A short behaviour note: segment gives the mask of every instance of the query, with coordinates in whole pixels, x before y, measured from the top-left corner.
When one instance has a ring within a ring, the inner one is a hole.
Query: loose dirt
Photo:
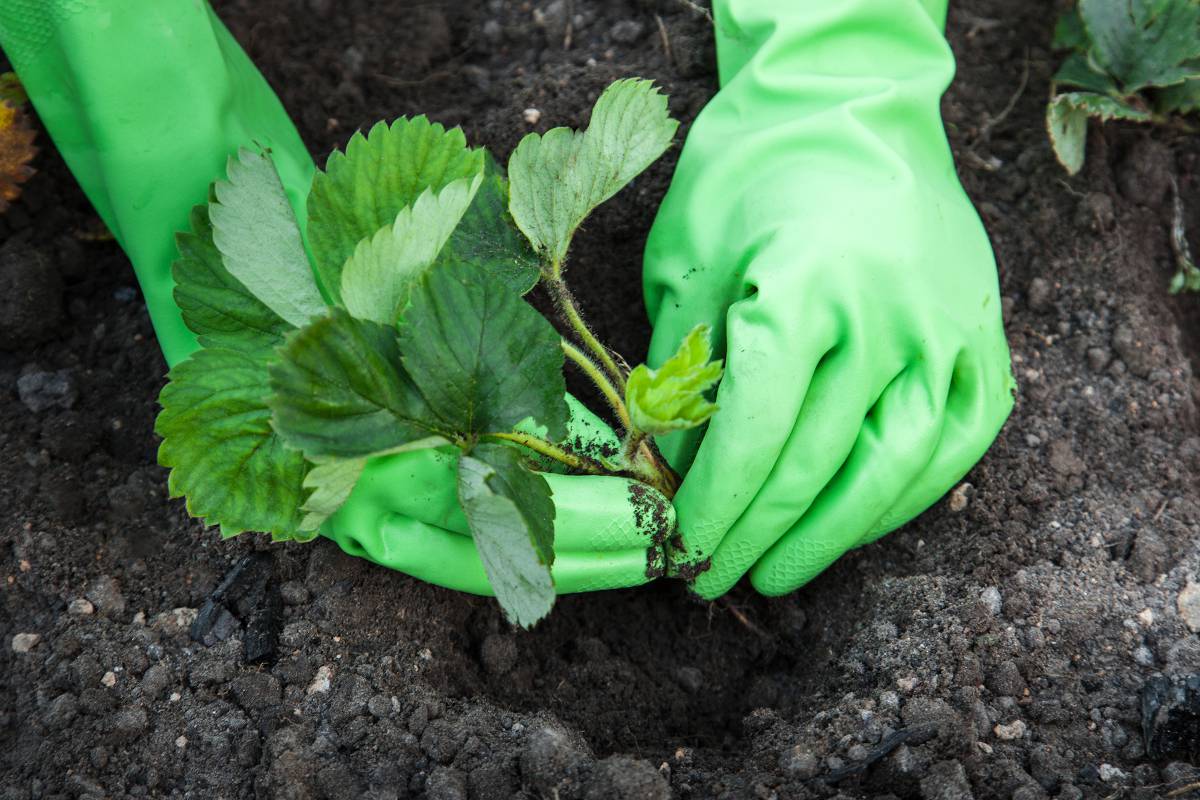
[[[1071,179],[1054,163],[1041,122],[1053,57],[1051,8],[1034,0],[967,0],[952,8],[949,33],[960,71],[942,106],[962,179],[993,237],[1020,395],[1015,413],[991,451],[951,495],[901,531],[847,557],[796,595],[768,601],[742,585],[716,604],[699,603],[677,584],[565,598],[533,633],[509,630],[493,602],[441,590],[343,555],[331,542],[277,546],[249,536],[225,543],[167,498],[152,428],[164,367],[131,269],[115,243],[95,240],[98,221],[47,139],[24,197],[0,222],[0,331],[15,348],[0,355],[0,798],[72,797],[693,798],[919,797],[923,798],[1158,797],[1197,778],[1180,753],[1147,755],[1141,693],[1148,677],[1200,672],[1200,598],[1186,586],[1200,571],[1200,431],[1193,361],[1200,352],[1200,298],[1168,296],[1172,175],[1200,232],[1200,144],[1157,130],[1116,126],[1093,130],[1084,173]],[[225,0],[216,7],[274,85],[318,158],[376,119],[419,113],[464,128],[470,140],[506,154],[528,130],[582,122],[596,94],[614,78],[636,74],[660,81],[685,128],[716,87],[711,31],[704,17],[676,0],[440,3]],[[588,222],[570,268],[584,306],[602,337],[632,360],[643,357],[649,330],[640,299],[640,249],[674,166],[671,154]]]

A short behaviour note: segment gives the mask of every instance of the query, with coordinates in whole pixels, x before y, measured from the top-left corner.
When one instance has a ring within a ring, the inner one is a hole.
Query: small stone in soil
[[[318,693],[326,693],[330,691],[332,673],[332,669],[327,665],[323,665],[318,670],[313,680],[307,688],[306,694],[310,695]]]
[[[1023,737],[1026,731],[1026,724],[1021,720],[1016,720],[1007,724],[996,724],[993,729],[997,738],[1006,741],[1010,741],[1019,739]]]
[[[1180,615],[1189,629],[1194,632],[1200,631],[1200,585],[1189,580],[1186,586],[1177,596],[1177,607]]]
[[[37,371],[28,372],[20,376],[17,381],[18,395],[23,405],[32,412],[39,413],[54,407],[69,409],[73,407],[78,399],[79,393],[72,371],[63,369],[55,372]]]
[[[18,633],[13,636],[11,643],[11,647],[14,653],[25,654],[30,652],[38,643],[42,638],[40,634],[34,633]]]
[[[69,603],[67,610],[69,614],[79,616],[93,614],[95,609],[93,603],[86,599],[82,598],[76,598]]]
[[[126,603],[118,582],[110,576],[102,576],[89,583],[84,594],[87,600],[91,601],[102,614],[112,617],[120,616],[125,611]]]

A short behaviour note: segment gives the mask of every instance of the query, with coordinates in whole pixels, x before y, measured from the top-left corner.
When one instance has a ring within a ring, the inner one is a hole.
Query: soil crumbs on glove
[[[53,332],[14,295],[0,298],[0,325],[25,348],[0,352],[0,799],[72,797],[519,798],[1159,798],[1197,778],[1181,756],[1146,751],[1166,710],[1143,719],[1142,688],[1157,673],[1178,678],[1200,670],[1200,551],[1200,439],[1193,360],[1200,352],[1200,300],[1165,295],[1171,271],[1169,177],[1175,174],[1193,218],[1200,207],[1200,145],[1163,132],[1115,125],[1093,130],[1084,174],[1068,180],[1053,161],[1042,123],[1053,17],[1045,3],[968,0],[952,9],[949,29],[960,68],[943,106],[961,175],[994,240],[1021,398],[997,444],[954,493],[906,528],[848,557],[795,596],[764,600],[742,585],[718,604],[701,604],[676,585],[566,598],[534,633],[509,631],[493,602],[434,588],[343,555],[329,542],[271,547],[261,538],[222,542],[167,499],[151,426],[164,370],[130,267],[114,244],[94,235],[96,218],[49,144],[22,199],[0,221],[0,285],[14,285],[63,320]],[[465,128],[469,138],[506,153],[527,130],[581,122],[595,95],[613,78],[634,74],[659,79],[686,124],[715,88],[711,35],[705,18],[676,0],[344,3],[225,0],[217,8],[276,87],[317,155],[377,118],[419,113]],[[586,309],[602,336],[632,360],[642,357],[648,334],[639,292],[640,248],[673,167],[672,154],[587,224],[571,267]],[[1028,87],[996,123],[1027,67]]]

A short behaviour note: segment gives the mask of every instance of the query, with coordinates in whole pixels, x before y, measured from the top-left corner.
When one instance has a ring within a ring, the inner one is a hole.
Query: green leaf
[[[301,509],[306,513],[300,524],[300,529],[315,538],[321,525],[339,509],[349,497],[368,460],[366,457],[347,459],[328,457],[318,457],[305,479],[303,487],[313,490]]]
[[[299,227],[273,163],[268,156],[241,149],[236,157],[228,160],[228,181],[218,181],[214,187],[216,202],[210,206],[214,242],[229,273],[281,318],[298,328],[325,308],[304,248]]]
[[[660,435],[701,425],[719,409],[705,398],[705,393],[720,380],[723,371],[721,360],[710,361],[712,355],[708,325],[695,326],[684,339],[676,353],[654,371],[641,364],[631,372],[627,380],[626,401],[633,428],[652,435]]]
[[[1074,92],[1059,95],[1053,98],[1047,108],[1046,124],[1056,156],[1068,173],[1074,175],[1081,169],[1084,160],[1088,118],[1092,117],[1102,121],[1121,119],[1144,122],[1151,119],[1149,112],[1138,109],[1112,97],[1090,93]]]
[[[526,469],[515,451],[502,445],[483,444],[460,458],[458,468],[458,495],[489,581],[508,620],[527,629],[544,617],[554,605],[555,593],[550,568],[553,561],[554,507],[549,486],[543,477]]]
[[[177,234],[176,239],[179,257],[172,266],[172,274],[176,284],[173,295],[188,328],[198,335],[199,343],[204,347],[222,347],[257,354],[278,346],[291,326],[259,300],[240,282],[228,272],[212,240],[212,230],[207,206],[196,206],[191,213],[191,231]]]
[[[515,291],[523,295],[535,285],[539,276],[539,263],[526,238],[516,227],[508,211],[509,188],[502,169],[490,153],[484,150],[485,164],[483,180],[474,200],[447,243],[440,252],[435,263],[466,262],[472,263],[499,277]]]
[[[1057,50],[1073,50],[1082,52],[1086,50],[1089,43],[1084,25],[1078,9],[1072,8],[1066,12],[1057,20],[1053,36],[1052,47]]]
[[[247,531],[268,531],[277,539],[293,538],[298,531],[306,463],[301,453],[286,446],[271,428],[265,356],[220,347],[200,350],[172,369],[158,401],[163,405],[154,429],[163,439],[157,456],[160,465],[171,468],[168,485],[172,497],[186,495],[188,513],[211,524],[219,524],[224,537]]]
[[[1089,56],[1096,65],[1120,81],[1126,94],[1130,94],[1149,86],[1166,86],[1200,75],[1197,65],[1186,63],[1200,57],[1200,3],[1196,0],[1080,0],[1079,12],[1091,43]]]
[[[398,119],[390,126],[380,121],[365,138],[359,131],[350,139],[345,153],[333,152],[323,172],[317,171],[308,200],[308,238],[322,285],[335,303],[341,301],[342,268],[361,240],[392,224],[403,207],[412,205],[427,188],[437,192],[460,178],[473,178],[483,170],[483,152],[467,148],[462,129],[448,130],[422,116]]]
[[[310,459],[315,465],[309,472],[304,482],[305,488],[313,490],[302,507],[306,514],[300,525],[301,531],[310,532],[314,536],[321,525],[340,508],[349,497],[362,472],[370,459],[414,450],[447,446],[451,443],[441,436],[432,436],[405,445],[366,456],[351,458],[342,458],[327,456],[317,456]]]
[[[1177,113],[1186,114],[1200,111],[1200,78],[1193,78],[1176,85],[1160,90],[1157,94],[1157,107],[1164,113]]]
[[[1075,87],[1088,91],[1103,94],[1118,94],[1118,87],[1111,77],[1092,68],[1091,63],[1085,55],[1078,53],[1071,53],[1053,77],[1053,81],[1057,84]]]
[[[422,192],[413,204],[402,209],[391,226],[383,228],[371,238],[362,240],[343,267],[341,295],[346,308],[356,317],[391,326],[395,324],[408,300],[410,286],[431,264],[459,223],[479,188],[483,174],[477,174],[474,179],[458,179],[435,194],[430,188]]]
[[[595,104],[588,129],[584,133],[556,127],[543,135],[531,133],[522,140],[509,160],[510,210],[517,225],[556,274],[560,270],[575,230],[595,207],[606,201],[659,157],[670,144],[679,124],[668,115],[666,98],[648,80],[626,79],[610,84]]]
[[[395,329],[369,321],[355,319],[342,309],[335,308],[289,336],[270,372],[271,404],[275,429],[292,446],[303,451],[310,459],[321,456],[362,457],[436,435],[454,436],[432,414],[402,368]]]
[[[564,437],[567,418],[561,340],[552,325],[498,277],[472,264],[450,264],[428,271],[413,288],[410,305],[401,318],[399,342],[404,367],[430,406],[448,428],[462,435],[511,431],[516,424],[530,417],[546,427],[552,439]]]

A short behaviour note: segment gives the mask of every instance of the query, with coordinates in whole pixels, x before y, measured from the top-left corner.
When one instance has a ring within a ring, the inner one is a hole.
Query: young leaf
[[[172,274],[176,284],[173,294],[187,327],[196,334],[202,347],[221,347],[259,354],[278,346],[291,326],[259,300],[228,272],[212,239],[213,233],[207,206],[198,206],[193,209],[190,220],[191,231],[177,234],[176,239],[179,257],[172,266]]]
[[[356,317],[391,326],[395,324],[408,299],[410,286],[431,264],[459,223],[478,190],[482,177],[480,173],[472,179],[457,179],[435,194],[431,189],[425,189],[413,204],[401,210],[390,227],[384,227],[371,238],[362,240],[343,267],[341,295],[346,308]]]
[[[1048,106],[1046,123],[1056,157],[1072,176],[1079,171],[1084,161],[1088,117],[1094,117],[1102,121],[1113,119],[1123,119],[1135,121],[1149,121],[1150,113],[1132,107],[1114,98],[1092,93],[1074,92],[1059,95],[1053,98]]]
[[[163,439],[157,456],[160,465],[171,468],[168,484],[172,498],[186,494],[188,513],[220,526],[225,537],[248,531],[268,531],[277,539],[293,538],[298,528],[306,464],[301,452],[287,447],[271,428],[265,359],[246,352],[220,348],[201,349],[172,369],[158,400],[163,407],[154,428]]]
[[[637,430],[653,435],[660,435],[701,425],[718,410],[717,405],[707,400],[703,394],[719,381],[723,371],[721,360],[711,361],[711,349],[708,325],[697,325],[684,339],[676,353],[654,371],[641,364],[631,372],[627,380],[626,401],[633,427]]]
[[[427,188],[437,193],[457,179],[476,177],[483,168],[483,152],[468,149],[461,129],[445,130],[443,126],[420,116],[413,119],[399,118],[390,126],[382,122],[375,125],[365,137],[359,131],[350,140],[344,154],[336,151],[330,156],[324,172],[317,171],[308,200],[308,238],[322,285],[333,302],[341,302],[342,268],[361,240],[392,224],[402,208],[412,205]]]
[[[19,197],[21,190],[20,184],[26,181],[34,174],[34,170],[29,164],[37,153],[37,149],[33,145],[35,132],[20,109],[4,100],[0,100],[0,213],[6,211],[11,203]]]
[[[275,428],[287,443],[313,458],[321,456],[362,457],[440,434],[451,440],[455,434],[433,415],[401,366],[396,329],[350,316],[345,310],[336,307],[289,336],[270,372],[271,406]]]
[[[502,445],[483,444],[460,458],[458,469],[458,495],[490,583],[507,618],[514,624],[528,628],[544,617],[551,609],[556,597],[549,566],[553,563],[554,507],[549,486],[543,477],[526,469],[515,451]]]
[[[610,84],[595,104],[588,129],[581,133],[558,127],[542,135],[531,133],[522,140],[509,160],[510,212],[536,251],[548,262],[554,275],[560,270],[574,232],[593,209],[611,197],[661,155],[669,145],[679,124],[668,115],[666,98],[648,80],[628,79]]]
[[[1166,86],[1200,75],[1200,65],[1192,62],[1200,57],[1200,4],[1193,0],[1079,0],[1079,13],[1092,44],[1088,54],[1096,64],[1122,83],[1125,93],[1130,94],[1148,86]]]
[[[466,262],[476,264],[488,272],[497,275],[517,293],[524,295],[536,284],[539,276],[538,260],[525,237],[516,227],[508,211],[508,184],[499,163],[484,149],[484,170],[482,182],[473,201],[449,240],[439,253],[435,263],[439,265],[452,262]]]
[[[214,242],[228,271],[270,309],[292,325],[299,327],[326,309],[304,248],[299,227],[273,163],[268,156],[243,149],[228,162],[228,181],[217,182],[215,186],[216,203],[210,205]]]
[[[470,264],[449,264],[429,271],[413,287],[410,304],[400,322],[399,345],[405,369],[432,409],[450,430],[466,435],[512,430],[516,424],[531,416],[546,427],[552,440],[564,436],[568,412],[564,399],[563,356],[559,337],[552,325],[496,276]]]

